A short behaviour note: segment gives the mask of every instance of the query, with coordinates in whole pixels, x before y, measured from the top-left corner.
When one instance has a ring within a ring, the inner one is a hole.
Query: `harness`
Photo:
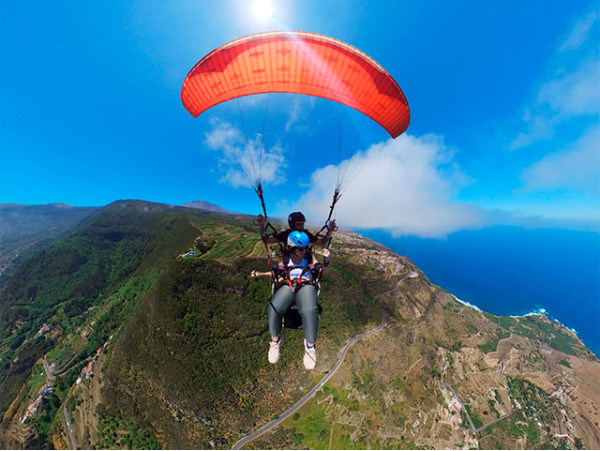
[[[308,284],[313,284],[314,275],[313,274],[308,263],[310,261],[312,261],[312,254],[307,251],[299,265],[294,265],[289,254],[284,256],[283,261],[284,266],[286,269],[286,276],[285,281],[294,293],[300,289],[305,281]],[[310,273],[310,279],[305,279],[305,274]]]
[[[289,254],[285,254],[283,258],[283,264],[271,263],[271,271],[274,281],[271,288],[273,292],[287,284],[293,293],[298,293],[301,288],[308,285],[315,286],[318,296],[320,289],[319,279],[323,269],[322,264],[309,265],[308,262],[312,260],[312,254],[308,250],[302,261],[299,265],[290,264],[291,260]],[[284,327],[290,329],[302,329],[302,319],[298,311],[295,298],[287,312],[279,312],[270,300],[270,305],[284,321]],[[319,317],[322,312],[322,307],[317,301],[317,306]],[[292,271],[301,269],[301,271],[292,275]],[[310,280],[305,277],[306,273],[310,273]],[[285,279],[280,283],[280,278]]]
[[[313,265],[307,263],[313,259],[311,251],[307,251],[300,264],[293,264],[289,254],[284,255],[282,265],[275,263],[271,263],[271,271],[274,279],[273,292],[285,284],[289,286],[293,293],[296,293],[302,286],[309,285],[315,286],[319,289],[319,281],[323,266],[319,263]],[[283,282],[278,282],[279,278],[283,278]],[[310,273],[310,278],[304,277]]]

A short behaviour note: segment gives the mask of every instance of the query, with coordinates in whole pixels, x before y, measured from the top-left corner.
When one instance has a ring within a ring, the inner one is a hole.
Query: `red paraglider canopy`
[[[235,98],[249,95],[273,92],[295,93],[322,97],[344,104],[361,112],[379,123],[394,138],[405,131],[410,121],[410,111],[405,96],[395,81],[377,62],[361,51],[340,40],[314,33],[297,31],[293,32],[270,32],[254,34],[231,41],[213,51],[200,60],[189,73],[184,81],[181,92],[182,104],[195,117],[217,104]]]

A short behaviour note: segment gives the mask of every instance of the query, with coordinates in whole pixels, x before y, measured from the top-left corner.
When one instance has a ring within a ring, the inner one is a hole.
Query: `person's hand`
[[[263,215],[261,214],[259,214],[257,218],[257,222],[261,228],[261,229],[264,228],[265,223],[265,219]]]
[[[336,222],[335,219],[330,222],[328,227],[328,231],[330,234],[335,231],[337,230]]]
[[[325,259],[329,258],[330,254],[330,250],[328,249],[323,249],[321,253],[322,255]]]
[[[253,270],[250,275],[250,278],[256,278],[257,276],[256,272],[257,271]]]

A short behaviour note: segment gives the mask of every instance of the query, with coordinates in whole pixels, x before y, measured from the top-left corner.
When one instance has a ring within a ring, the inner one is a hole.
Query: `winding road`
[[[371,330],[353,337],[342,349],[338,360],[334,366],[321,380],[317,385],[313,388],[295,404],[288,409],[276,419],[268,423],[252,433],[244,437],[234,444],[232,449],[238,450],[250,442],[272,429],[278,426],[300,408],[318,392],[336,372],[342,364],[349,349],[354,343],[363,338],[377,333],[383,329],[387,322],[387,314],[382,311],[382,322],[375,328]],[[393,288],[384,292],[374,296],[373,301],[380,297],[387,295],[399,288],[406,279],[419,277],[417,272],[410,270],[408,274],[401,279]]]
[[[67,409],[66,404],[63,408],[63,414],[71,447],[70,449],[77,450],[78,448],[75,436],[74,428],[73,424],[70,419]],[[46,373],[47,383],[48,385],[52,386],[57,377],[63,374],[68,370],[65,370],[59,374],[53,374],[47,360],[45,355],[42,362]]]
[[[42,361],[46,375],[47,380],[47,384],[51,385],[55,381],[56,377],[51,371],[49,364],[48,364],[46,356],[44,356],[43,361]]]

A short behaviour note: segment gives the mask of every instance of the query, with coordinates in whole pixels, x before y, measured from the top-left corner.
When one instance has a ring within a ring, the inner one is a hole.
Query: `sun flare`
[[[254,0],[253,5],[253,10],[255,18],[261,21],[265,21],[271,18],[272,14],[272,5],[271,0]]]

